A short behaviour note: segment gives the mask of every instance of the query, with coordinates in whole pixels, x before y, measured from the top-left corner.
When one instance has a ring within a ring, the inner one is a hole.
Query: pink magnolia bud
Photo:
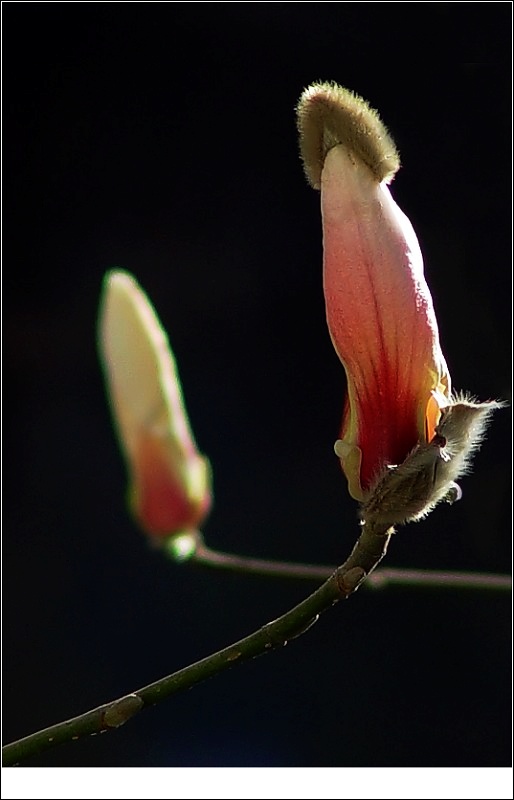
[[[107,390],[120,443],[128,466],[130,506],[138,522],[147,533],[157,537],[165,537],[185,531],[192,531],[201,525],[211,506],[210,468],[207,459],[198,453],[188,422],[175,362],[167,337],[148,299],[132,276],[121,270],[107,273],[104,284],[99,321],[100,351],[106,378]]]
[[[362,99],[347,90],[331,84],[316,84],[304,91],[297,109],[301,148],[308,180],[321,191],[324,258],[324,289],[328,327],[335,349],[346,370],[348,393],[340,439],[335,446],[348,482],[350,494],[361,502],[386,466],[401,464],[417,444],[431,442],[443,408],[450,404],[450,378],[439,342],[438,329],[430,292],[424,277],[422,256],[413,226],[394,201],[387,185],[400,166],[395,146],[376,113]]]

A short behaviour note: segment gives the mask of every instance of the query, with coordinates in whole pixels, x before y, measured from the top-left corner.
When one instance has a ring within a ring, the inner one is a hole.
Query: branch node
[[[141,697],[135,694],[130,694],[116,701],[107,708],[102,717],[102,724],[104,729],[121,727],[132,717],[143,708],[144,702]]]
[[[338,582],[341,593],[345,599],[356,590],[365,578],[367,574],[363,568],[355,567],[342,574]]]

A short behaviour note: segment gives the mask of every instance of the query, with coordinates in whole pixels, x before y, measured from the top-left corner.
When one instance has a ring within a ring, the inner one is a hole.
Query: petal
[[[177,474],[166,440],[143,430],[138,438],[133,464],[132,485],[130,496],[130,502],[134,514],[142,526],[148,533],[158,536],[167,536],[178,531],[194,530],[202,521],[210,507],[210,496],[205,490],[209,476],[209,468],[207,460],[197,455],[191,456],[186,469],[182,471],[189,479],[188,484],[183,483],[181,474]]]
[[[344,415],[341,439],[347,446],[361,450],[360,476],[355,475],[355,457],[349,468],[343,467],[349,479],[351,494],[359,500],[385,464],[400,464],[416,444],[426,436],[426,416],[430,398],[449,398],[450,380],[439,342],[437,324],[430,293],[423,274],[423,262],[417,238],[409,221],[394,201],[385,183],[378,183],[366,165],[354,157],[342,144],[328,151],[322,173],[322,203],[324,246],[324,287],[328,327],[336,350],[346,370],[349,401]],[[432,408],[431,428],[435,426]]]

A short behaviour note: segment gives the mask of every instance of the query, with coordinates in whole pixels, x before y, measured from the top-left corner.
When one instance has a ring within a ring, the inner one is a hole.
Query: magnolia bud
[[[189,424],[175,361],[168,339],[150,302],[133,277],[124,271],[114,270],[106,276],[99,319],[99,345],[113,417],[122,450],[126,458],[129,476],[129,499],[132,512],[143,529],[153,537],[165,537],[197,529],[205,519],[211,505],[211,478],[208,460],[199,453]]]

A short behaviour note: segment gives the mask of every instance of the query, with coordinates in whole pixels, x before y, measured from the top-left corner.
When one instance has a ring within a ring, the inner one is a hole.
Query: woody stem
[[[393,529],[378,530],[366,524],[348,559],[312,594],[288,612],[237,642],[153,683],[136,690],[130,694],[6,745],[2,749],[4,766],[13,765],[26,758],[73,739],[114,729],[122,725],[144,707],[157,704],[176,693],[190,687],[234,665],[256,657],[283,645],[308,630],[320,614],[342,599],[349,597],[382,559],[385,554]]]

